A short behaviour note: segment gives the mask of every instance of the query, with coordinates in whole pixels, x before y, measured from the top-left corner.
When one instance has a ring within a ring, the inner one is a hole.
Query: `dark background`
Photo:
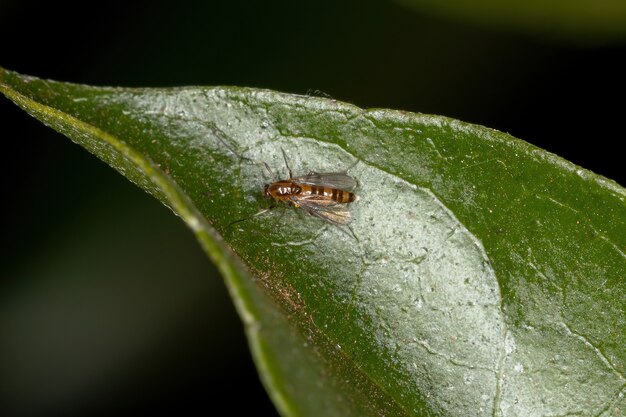
[[[389,2],[340,1],[292,2],[197,1],[193,2],[139,1],[127,6],[104,1],[93,11],[81,11],[77,17],[55,2],[0,1],[0,66],[44,78],[97,85],[135,86],[230,85],[260,87],[305,95],[316,90],[363,107],[383,107],[443,115],[505,131],[624,185],[622,120],[624,111],[625,43],[617,40],[590,43],[514,32],[434,18]],[[6,99],[0,98],[3,193],[0,268],[0,415],[87,415],[143,412],[183,415],[222,415],[218,408],[229,407],[229,414],[252,409],[255,415],[276,415],[253,367],[242,329],[221,280],[181,220],[91,155],[25,114]],[[227,398],[230,393],[240,398],[234,402]]]

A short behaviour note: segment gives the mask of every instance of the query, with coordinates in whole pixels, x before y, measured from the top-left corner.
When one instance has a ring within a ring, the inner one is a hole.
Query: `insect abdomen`
[[[348,203],[356,201],[357,197],[354,193],[335,188],[326,187],[318,186],[308,185],[303,189],[303,193],[314,195],[318,195],[327,197],[338,203]]]

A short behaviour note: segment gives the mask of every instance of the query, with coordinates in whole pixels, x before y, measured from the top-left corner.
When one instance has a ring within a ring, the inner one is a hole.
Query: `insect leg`
[[[225,148],[233,154],[241,161],[243,160],[254,163],[254,161],[250,158],[243,156],[243,152],[247,151],[247,148],[242,152],[238,152],[233,144],[230,144],[228,140],[228,136],[219,128],[213,123],[206,122],[205,125],[207,127],[211,130],[215,138],[219,140]]]
[[[271,169],[269,165],[265,162],[263,162],[264,165],[266,169],[270,176],[270,178],[277,178]]]
[[[308,89],[306,93],[307,96],[323,98],[328,99],[335,101],[333,97],[329,94],[325,92],[318,89]]]
[[[357,165],[360,161],[359,159],[356,159],[354,163],[352,164],[342,172],[346,173]]]
[[[253,218],[264,214],[268,212],[276,207],[276,205],[273,205],[269,207],[269,208],[261,210],[253,215],[237,220],[231,222],[226,226],[229,227],[237,223],[252,219]]]

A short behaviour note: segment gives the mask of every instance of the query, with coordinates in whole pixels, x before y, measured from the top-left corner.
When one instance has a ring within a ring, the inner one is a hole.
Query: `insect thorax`
[[[266,195],[273,196],[290,196],[299,194],[302,190],[300,186],[292,182],[288,181],[280,181],[269,185],[270,186],[266,186]]]

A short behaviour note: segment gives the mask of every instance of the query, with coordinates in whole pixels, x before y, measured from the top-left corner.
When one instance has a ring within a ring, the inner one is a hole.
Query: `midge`
[[[348,225],[351,220],[351,214],[349,210],[349,204],[358,200],[358,196],[351,191],[356,185],[356,181],[344,172],[320,173],[312,172],[303,176],[293,177],[292,171],[287,162],[285,152],[281,148],[290,179],[280,180],[264,186],[264,196],[272,199],[277,203],[285,203],[291,206],[302,209],[309,214],[336,225]],[[271,173],[269,166],[265,164],[267,170]],[[266,209],[258,214],[265,213]]]

